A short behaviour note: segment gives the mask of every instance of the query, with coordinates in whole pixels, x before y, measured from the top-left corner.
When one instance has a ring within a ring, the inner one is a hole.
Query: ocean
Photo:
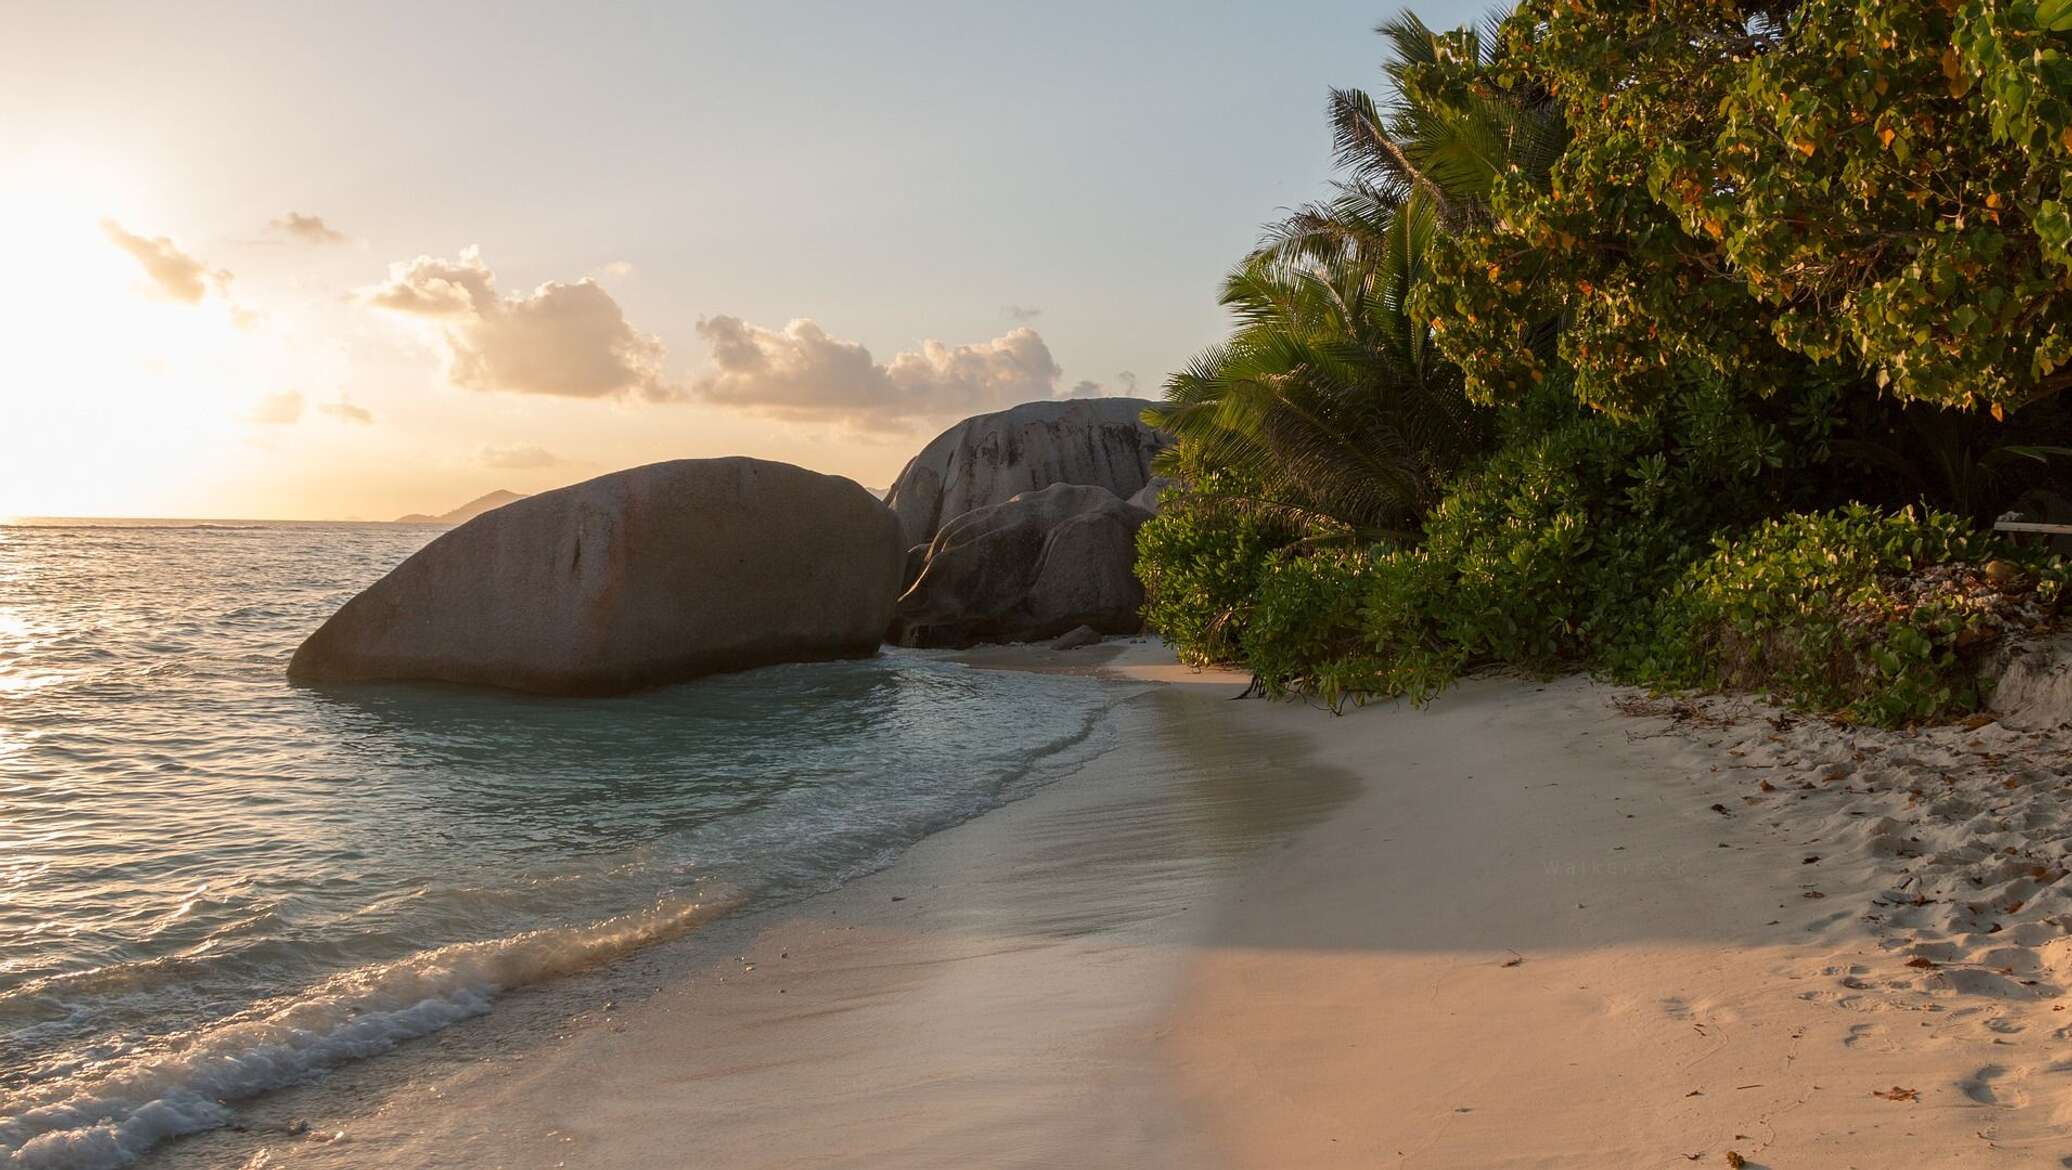
[[[886,865],[916,840],[1010,799],[1104,748],[1111,685],[1084,678],[976,671],[929,652],[890,651],[873,660],[775,667],[611,699],[548,699],[434,686],[291,687],[283,674],[293,648],[337,606],[439,533],[438,528],[396,525],[77,521],[0,527],[0,1165],[78,1170],[126,1165],[165,1138],[229,1123],[239,1102],[487,1011],[498,993],[583,969],[694,929],[711,916],[803,898]]]

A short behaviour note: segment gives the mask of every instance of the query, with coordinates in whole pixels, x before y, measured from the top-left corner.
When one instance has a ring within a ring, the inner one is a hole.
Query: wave
[[[662,901],[648,910],[581,927],[542,929],[498,939],[445,946],[400,961],[343,973],[282,1005],[276,1002],[202,1031],[169,1049],[129,1059],[114,1069],[38,1087],[0,1103],[0,1166],[25,1170],[106,1170],[127,1165],[164,1139],[223,1126],[231,1117],[227,1104],[304,1079],[341,1062],[373,1055],[488,1010],[499,992],[563,976],[685,933],[738,904],[738,897]]]

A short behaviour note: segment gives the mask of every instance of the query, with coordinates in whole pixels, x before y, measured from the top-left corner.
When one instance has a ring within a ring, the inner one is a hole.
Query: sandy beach
[[[2072,1170],[2072,0],[987,5],[755,3],[161,5],[15,0],[0,42],[0,321],[0,1017],[0,1170]]]
[[[1573,679],[1476,679],[1424,710],[1378,704],[1337,716],[1304,704],[1229,701],[1244,679],[1177,668],[1154,642],[1061,653],[1018,649],[973,656],[978,666],[1103,671],[1143,685],[1117,689],[1113,745],[1067,779],[919,844],[888,870],[792,907],[733,919],[590,976],[506,999],[490,1017],[245,1109],[244,1126],[170,1145],[152,1165],[568,1167],[734,1166],[1754,1167],[2053,1166],[2072,1164],[2072,1066],[2057,1057],[2068,963],[2054,858],[2013,857],[1993,834],[1996,817],[2061,850],[2054,733],[1967,726],[1911,735],[1846,731],[1731,699],[1678,704]]]

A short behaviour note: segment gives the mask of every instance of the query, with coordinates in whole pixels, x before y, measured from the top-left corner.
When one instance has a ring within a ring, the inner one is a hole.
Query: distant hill
[[[411,514],[397,518],[396,523],[426,524],[459,524],[493,509],[526,497],[525,494],[500,489],[486,494],[441,515]]]

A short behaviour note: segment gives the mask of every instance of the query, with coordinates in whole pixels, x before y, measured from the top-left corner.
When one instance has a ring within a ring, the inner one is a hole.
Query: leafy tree
[[[1566,117],[1572,140],[1544,179],[1514,168],[1491,191],[1492,229],[1441,246],[1420,307],[1438,321],[1440,346],[1469,372],[1470,392],[1494,400],[1547,376],[1549,356],[1531,344],[1533,330],[1559,323],[1558,351],[1584,401],[1622,411],[1645,410],[1692,362],[1764,391],[1797,385],[1815,361],[1870,379],[1899,398],[2008,412],[2072,384],[2072,301],[2067,300],[2072,224],[2064,199],[2072,84],[2062,0],[1895,3],[1872,0],[1736,3],[1731,0],[1528,0],[1505,22],[1505,51],[1488,84],[1555,95]]]

